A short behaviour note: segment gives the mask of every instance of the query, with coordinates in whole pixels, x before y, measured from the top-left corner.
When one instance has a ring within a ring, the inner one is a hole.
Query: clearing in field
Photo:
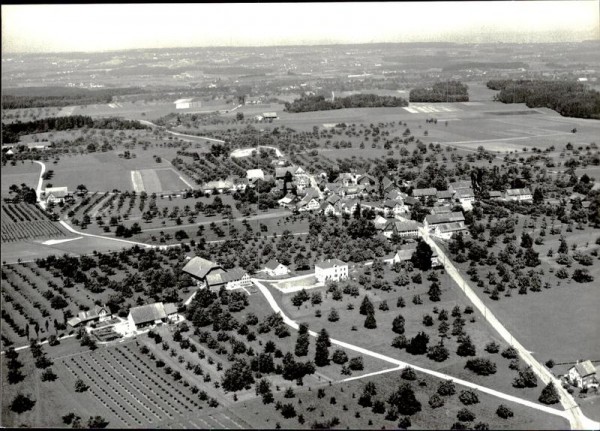
[[[454,112],[462,110],[455,105],[457,104],[441,104],[419,103],[412,103],[407,107],[402,108],[409,112],[414,114],[419,113],[439,113]]]
[[[179,175],[171,168],[164,168],[160,169],[151,169],[135,170],[131,171],[131,179],[134,191],[138,193],[144,191],[149,194],[154,193],[158,193],[166,191],[179,191],[191,186],[190,184],[186,184]]]

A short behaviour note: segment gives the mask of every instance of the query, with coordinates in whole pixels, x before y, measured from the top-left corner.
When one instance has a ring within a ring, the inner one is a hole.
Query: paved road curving
[[[164,129],[164,131],[170,134],[178,137],[187,138],[193,138],[195,143],[198,140],[206,140],[214,142],[222,143],[226,142],[223,140],[212,138],[202,136],[190,135],[172,131],[167,129]],[[140,123],[146,125],[153,127],[161,127],[149,121],[145,120],[139,120]]]
[[[438,254],[440,260],[444,265],[446,271],[454,280],[474,306],[480,311],[486,320],[500,335],[504,340],[516,349],[523,360],[528,364],[542,381],[546,384],[553,382],[560,396],[560,401],[567,415],[565,416],[569,421],[572,429],[600,429],[600,423],[593,420],[585,416],[573,397],[563,388],[561,382],[552,375],[552,373],[539,363],[523,345],[517,341],[514,337],[485,305],[452,263],[441,248],[431,239],[426,228],[419,228],[421,236]]]
[[[411,364],[361,347],[337,340],[331,339],[331,343],[359,353],[379,359],[393,364],[398,367],[374,373],[371,375],[381,374],[403,368],[409,366],[418,371],[446,380],[450,379],[458,384],[516,403],[550,414],[562,417],[570,421],[572,414],[568,411],[559,410],[548,406],[536,403],[511,395],[507,394],[479,385],[439,372]],[[287,325],[297,330],[299,328],[299,324],[287,316],[280,307],[267,287],[256,279],[251,279],[265,297],[271,307],[275,312],[279,313]],[[315,332],[309,330],[309,334],[315,338],[319,335]]]

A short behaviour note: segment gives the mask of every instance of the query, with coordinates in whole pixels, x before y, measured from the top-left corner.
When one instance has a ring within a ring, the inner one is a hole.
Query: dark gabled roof
[[[503,194],[499,191],[490,191],[489,194],[490,198],[501,197],[502,195]]]
[[[412,191],[412,195],[413,197],[432,196],[436,196],[437,192],[437,188],[423,188],[421,189],[413,189]]]
[[[578,363],[573,367],[582,378],[596,373],[596,369],[595,367],[590,360],[586,360],[586,361]]]
[[[318,267],[323,269],[327,269],[332,268],[335,266],[345,266],[348,264],[338,259],[334,258],[335,259],[329,259],[325,261],[315,263],[315,268]]]
[[[196,256],[189,261],[182,269],[182,271],[196,278],[201,279],[205,278],[208,273],[214,270],[222,270],[221,266],[213,262],[203,258]]]
[[[436,193],[436,197],[439,199],[451,199],[453,196],[453,192],[448,190],[444,190],[442,191],[437,191]]]
[[[151,322],[158,320],[163,319],[167,317],[163,304],[161,302],[130,308],[130,314],[133,320],[136,325]]]
[[[166,303],[164,304],[164,308],[165,314],[168,316],[177,313],[178,309],[177,305],[174,303]]]
[[[462,188],[457,190],[457,196],[458,198],[465,197],[473,197],[474,195],[474,191],[470,188]]]
[[[272,259],[265,263],[264,267],[271,270],[275,270],[280,264],[276,259]]]
[[[410,220],[412,221],[398,221],[394,222],[394,229],[398,232],[408,232],[418,230],[418,223],[415,221]]]
[[[435,206],[430,208],[430,213],[433,214],[442,214],[451,213],[452,211],[450,206],[448,205],[444,205],[440,206]]]
[[[426,216],[425,219],[429,225],[462,221],[464,222],[465,218],[462,212],[450,212],[452,213],[435,214]]]
[[[461,180],[453,183],[449,183],[449,187],[450,187],[454,190],[462,188],[472,188],[472,182],[469,180]]]
[[[418,202],[419,202],[416,198],[408,196],[404,198],[404,201],[405,205],[409,205],[410,206],[414,205]]]
[[[243,269],[239,268],[233,268],[224,272],[218,273],[211,273],[206,276],[206,282],[208,286],[213,286],[223,284],[225,284],[229,282],[241,280],[246,273]]]

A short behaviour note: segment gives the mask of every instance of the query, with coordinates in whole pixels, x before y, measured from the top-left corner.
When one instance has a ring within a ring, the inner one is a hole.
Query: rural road
[[[43,181],[43,176],[46,170],[46,167],[44,163],[39,161],[33,161],[36,163],[40,165],[41,165],[41,170],[38,182],[38,185],[36,189],[37,201],[40,206],[45,210],[46,206],[45,202],[41,200],[42,189]]]
[[[534,358],[530,352],[522,346],[485,305],[462,276],[441,248],[431,239],[427,230],[423,228],[419,228],[422,237],[437,253],[446,271],[453,279],[471,302],[482,314],[486,320],[499,334],[504,340],[516,349],[521,357],[534,371],[541,380],[546,384],[553,382],[560,396],[560,401],[565,411],[563,416],[569,420],[572,429],[600,429],[600,423],[592,420],[585,416],[572,396],[562,387],[561,382],[557,379],[543,366]]]
[[[199,140],[206,140],[214,142],[225,143],[225,141],[223,140],[201,136],[191,135],[181,133],[172,131],[165,128],[165,132],[178,137],[189,138],[193,138],[193,142],[197,142]],[[159,128],[162,127],[155,124],[149,121],[145,120],[139,120],[140,123],[151,127],[155,127]]]
[[[513,402],[550,414],[562,417],[570,421],[573,415],[570,411],[559,410],[545,405],[536,403],[514,396],[507,394],[479,385],[439,372],[413,365],[408,363],[367,349],[334,339],[330,339],[331,343],[359,353],[373,357],[396,365],[395,369],[389,369],[374,373],[362,376],[363,377],[389,372],[409,366],[415,370],[446,380],[450,380],[461,385]],[[280,307],[266,286],[256,279],[251,279],[265,297],[274,312],[279,313],[283,319],[284,323],[296,330],[299,330],[299,324],[287,316]],[[318,337],[318,333],[309,330],[309,334],[314,337]],[[593,426],[594,422],[592,420],[588,425],[592,428],[597,428],[597,425]]]

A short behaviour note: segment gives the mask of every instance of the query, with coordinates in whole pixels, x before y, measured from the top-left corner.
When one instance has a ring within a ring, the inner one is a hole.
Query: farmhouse
[[[453,198],[453,192],[449,190],[444,190],[446,191],[437,191],[436,194],[437,201],[441,203],[451,202]]]
[[[510,189],[505,191],[504,198],[509,201],[532,201],[533,197],[531,192],[529,188],[524,188],[522,189]]]
[[[424,222],[424,226],[426,229],[434,226],[440,224],[456,222],[461,222],[464,226],[464,220],[465,220],[464,216],[462,212],[450,212],[452,213],[434,214],[425,216]]]
[[[112,315],[108,307],[100,306],[95,306],[94,309],[86,311],[79,312],[77,317],[72,318],[67,321],[68,325],[72,327],[76,327],[81,324],[87,324],[87,323],[100,321],[101,322],[109,319]]]
[[[206,286],[211,289],[216,290],[220,289],[223,285],[228,290],[239,288],[248,287],[253,285],[247,272],[240,268],[233,268],[222,272],[212,272],[206,276]]]
[[[416,221],[392,221],[384,228],[383,234],[385,237],[390,238],[394,235],[398,235],[402,237],[418,237],[418,225]]]
[[[250,169],[248,170],[247,171],[247,178],[249,182],[249,183],[253,184],[258,180],[263,180],[266,178],[262,169]]]
[[[221,266],[213,262],[203,258],[196,256],[189,261],[182,269],[183,272],[189,274],[192,278],[196,280],[198,286],[204,285],[206,281],[206,276],[211,273],[216,273],[225,271]]]
[[[435,206],[431,208],[430,209],[430,214],[440,214],[451,213],[452,211],[450,205],[442,205],[440,206]]]
[[[471,189],[472,187],[472,182],[467,180],[461,180],[453,183],[450,183],[448,187],[450,191],[456,192],[460,190],[461,189]]]
[[[278,200],[278,204],[282,207],[284,208],[291,209],[293,208],[295,203],[298,200],[296,196],[290,193],[287,194],[287,195],[282,198]]]
[[[600,379],[597,370],[590,360],[587,360],[583,362],[578,362],[568,370],[567,378],[572,385],[584,389],[598,388]]]
[[[435,225],[433,229],[431,234],[442,239],[449,240],[454,233],[462,231],[466,231],[467,229],[463,222],[454,222],[450,223],[444,223]]]
[[[395,252],[385,256],[383,259],[384,263],[392,265],[398,263],[411,260],[413,254],[416,249],[416,243],[409,243],[401,246]],[[440,265],[437,252],[434,250],[432,250],[431,264],[433,268],[439,267]]]
[[[489,191],[489,198],[492,199],[501,199],[502,197],[502,193],[499,191]]]
[[[185,98],[183,99],[179,99],[174,102],[176,110],[177,109],[184,109],[197,108],[201,107],[201,102],[199,99],[193,98]]]
[[[298,202],[296,206],[299,211],[312,211],[320,209],[320,204],[318,200],[319,194],[318,190],[312,189],[308,189],[306,195]]]
[[[63,202],[67,199],[69,195],[67,187],[45,187],[45,199],[47,204]]]
[[[287,275],[289,272],[289,268],[281,263],[274,259],[272,259],[266,263],[262,271],[271,276],[276,276]]]
[[[336,183],[340,183],[344,186],[347,187],[351,185],[357,185],[360,175],[359,175],[355,173],[340,173],[338,177],[337,177],[335,181]]]
[[[137,331],[153,325],[167,322],[169,320],[173,320],[176,316],[177,308],[172,304],[164,304],[161,302],[150,304],[131,308],[127,319],[129,324],[130,330]]]
[[[329,259],[322,262],[315,263],[315,276],[320,283],[324,283],[327,281],[338,281],[348,278],[348,264],[338,259]]]
[[[390,191],[395,187],[394,183],[391,179],[386,176],[386,177],[383,178],[381,184],[382,184],[383,192],[386,193]]]
[[[386,217],[394,216],[395,217],[399,217],[405,213],[408,212],[408,208],[404,205],[402,201],[388,199],[383,202],[383,210]]]
[[[438,192],[436,188],[426,188],[422,189],[413,189],[412,194],[413,198],[419,198],[436,197]]]
[[[301,167],[297,166],[287,166],[289,167],[276,168],[276,174],[275,176],[277,180],[284,180],[288,171],[293,177],[293,182],[297,187],[300,191],[310,185],[310,179],[308,175],[305,170]]]

